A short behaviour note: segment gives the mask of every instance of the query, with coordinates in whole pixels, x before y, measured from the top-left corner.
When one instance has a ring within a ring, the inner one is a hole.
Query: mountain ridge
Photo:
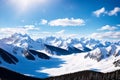
[[[0,55],[0,66],[3,66],[10,70],[18,72],[22,74],[27,74],[32,75],[35,77],[44,78],[53,76],[57,76],[65,74],[74,73],[79,71],[90,70],[96,70],[96,71],[105,73],[115,71],[120,69],[119,64],[120,64],[118,60],[120,59],[120,46],[119,41],[117,42],[113,42],[103,41],[103,42],[98,40],[92,39],[86,39],[84,38],[76,39],[71,38],[65,39],[53,37],[39,38],[38,40],[34,40],[29,37],[29,35],[15,34],[10,37],[6,38],[0,40],[0,50],[1,48]],[[23,67],[23,65],[25,66],[29,66],[29,68]],[[5,57],[6,56],[7,56],[11,58],[3,57],[3,53]],[[11,56],[15,56],[14,57],[10,57],[10,54]],[[14,64],[9,64],[12,63]]]

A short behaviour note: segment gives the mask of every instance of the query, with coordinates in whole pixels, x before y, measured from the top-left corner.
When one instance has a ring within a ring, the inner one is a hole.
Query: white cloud
[[[61,31],[53,32],[37,32],[36,34],[32,34],[30,35],[33,39],[44,38],[48,37],[49,36],[54,36],[60,38],[60,37],[65,38],[76,38],[81,37],[81,35],[73,33],[65,33],[65,30],[59,30]]]
[[[98,17],[102,14],[106,13],[105,10],[104,6],[103,8],[97,10],[92,13]]]
[[[79,34],[71,33],[65,33],[65,30],[61,30],[52,34],[55,34],[53,35],[57,37],[68,38],[68,37],[71,38],[75,38],[79,36],[80,38],[80,35]]]
[[[120,31],[113,31],[117,29],[117,27],[112,26],[108,25],[106,25],[97,30],[105,31],[103,30],[107,30],[105,32],[101,32],[97,33],[99,32],[93,33],[89,36],[92,38],[101,39],[119,39],[120,37]]]
[[[30,30],[39,30],[39,28],[37,28],[33,25],[26,25],[22,27],[27,31]]]
[[[103,30],[110,30],[111,31],[116,29],[118,28],[113,26],[107,25],[104,26],[97,30],[105,31]]]
[[[104,7],[102,8],[97,10],[92,13],[98,17],[100,17],[100,15],[104,15],[113,16],[113,15],[117,16],[118,12],[120,12],[120,7],[116,7],[112,10],[110,11],[106,11]]]
[[[62,31],[55,32],[58,34],[64,34],[65,30],[60,30]]]
[[[108,32],[96,33],[92,33],[91,36],[92,38],[105,39],[120,39],[120,32],[114,32],[110,31]]]
[[[48,23],[50,26],[81,26],[85,24],[85,21],[82,19],[77,18],[79,19],[70,18],[72,19],[66,18],[63,19],[59,19],[53,20]]]
[[[41,25],[42,23],[43,25],[48,23],[48,21],[44,19],[42,19],[41,21]]]
[[[120,26],[120,24],[117,24],[117,26]]]
[[[39,28],[37,28],[33,25],[27,25],[19,27],[3,28],[0,28],[0,36],[1,38],[10,36],[11,35],[15,33],[18,33],[25,34],[32,30],[39,30]]]
[[[120,12],[120,8],[118,7],[116,7],[108,13],[109,16],[116,15],[117,17],[117,13]]]

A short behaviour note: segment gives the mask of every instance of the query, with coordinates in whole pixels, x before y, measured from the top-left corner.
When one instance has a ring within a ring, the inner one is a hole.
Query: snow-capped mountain
[[[76,38],[66,38],[66,39],[54,37],[52,36],[44,38],[40,38],[36,40],[31,39],[26,33],[25,35],[19,34],[15,34],[10,37],[6,38],[0,40],[0,66],[4,67],[19,73],[26,75],[38,77],[43,78],[51,76],[55,76],[65,74],[72,73],[85,70],[93,70],[104,73],[114,71],[120,69],[119,65],[120,53],[120,46],[119,42],[115,42],[103,41],[93,39],[83,38],[78,39]]]
[[[26,48],[30,48],[34,47],[35,49],[39,49],[39,50],[43,49],[43,43],[39,41],[40,42],[36,42],[32,39],[26,34],[23,35],[21,34],[16,33],[14,34],[10,37],[2,39],[1,42],[5,43],[6,44],[12,45],[16,47]]]
[[[88,53],[85,57],[90,57],[88,58],[94,59],[98,61],[100,61],[102,59],[107,58],[111,56],[115,56],[115,57],[120,55],[120,46],[115,44],[111,44],[110,46],[106,47],[99,47],[89,52]]]

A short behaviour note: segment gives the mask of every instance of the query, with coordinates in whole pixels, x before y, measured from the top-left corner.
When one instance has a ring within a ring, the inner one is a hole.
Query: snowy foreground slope
[[[91,70],[105,73],[114,71],[120,69],[120,61],[119,63],[120,57],[120,42],[115,42],[101,41],[93,39],[87,39],[83,38],[79,39],[75,39],[69,38],[65,39],[53,37],[48,37],[36,40],[31,39],[28,35],[15,34],[11,36],[12,37],[1,39],[0,42],[0,66],[4,67],[11,70],[25,75],[37,77],[42,78],[50,77],[51,76],[56,76],[71,73],[87,70]]]

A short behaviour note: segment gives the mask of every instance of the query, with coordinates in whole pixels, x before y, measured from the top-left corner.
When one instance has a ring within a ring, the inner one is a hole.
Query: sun
[[[24,13],[36,7],[37,6],[43,7],[41,6],[48,4],[50,0],[8,0],[11,6],[19,13]]]

